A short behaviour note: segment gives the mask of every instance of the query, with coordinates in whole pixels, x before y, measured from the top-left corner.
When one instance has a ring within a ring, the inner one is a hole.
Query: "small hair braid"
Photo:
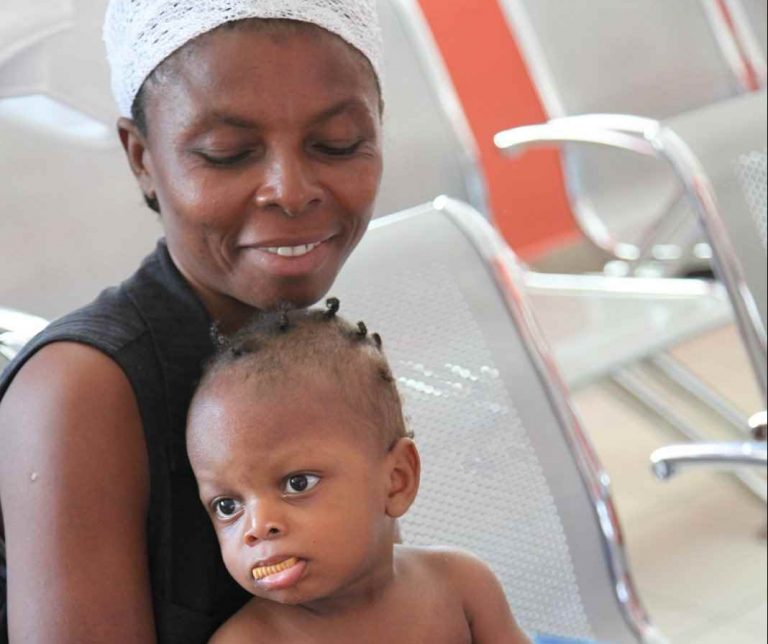
[[[340,299],[333,297],[326,300],[326,305],[327,311],[325,312],[325,316],[330,319],[334,318],[338,312],[340,308]]]

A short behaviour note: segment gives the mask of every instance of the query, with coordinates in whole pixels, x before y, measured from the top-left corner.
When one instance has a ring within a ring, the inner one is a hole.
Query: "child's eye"
[[[229,519],[236,515],[241,510],[241,503],[234,499],[225,497],[214,500],[212,506],[214,513],[219,519]]]
[[[296,474],[290,476],[285,480],[284,487],[284,492],[287,494],[300,494],[310,490],[316,486],[320,479],[318,476],[307,474]]]

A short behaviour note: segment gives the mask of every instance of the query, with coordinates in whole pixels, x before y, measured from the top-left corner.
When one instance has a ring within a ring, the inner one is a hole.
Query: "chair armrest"
[[[766,467],[768,463],[766,444],[761,442],[720,442],[716,443],[696,443],[665,446],[654,451],[650,458],[654,474],[662,480],[670,479],[680,468],[699,465],[732,467],[748,465]]]
[[[605,146],[627,150],[648,156],[659,156],[653,145],[661,125],[658,121],[633,115],[615,114],[586,114],[552,119],[546,123],[516,127],[499,132],[494,137],[494,143],[498,149],[508,156],[514,156],[531,147],[559,145],[567,143],[579,143]]]

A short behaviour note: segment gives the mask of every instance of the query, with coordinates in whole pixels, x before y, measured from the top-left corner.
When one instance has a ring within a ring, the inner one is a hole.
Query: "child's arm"
[[[474,556],[464,553],[454,553],[453,564],[456,586],[462,592],[465,610],[470,627],[474,644],[530,644],[530,641],[516,623],[500,583],[489,567]]]

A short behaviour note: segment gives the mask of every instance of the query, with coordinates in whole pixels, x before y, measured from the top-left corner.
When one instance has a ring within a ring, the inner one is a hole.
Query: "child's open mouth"
[[[278,563],[253,567],[252,572],[253,579],[261,586],[271,590],[275,590],[289,587],[298,582],[302,575],[307,562],[296,557],[291,557]]]

